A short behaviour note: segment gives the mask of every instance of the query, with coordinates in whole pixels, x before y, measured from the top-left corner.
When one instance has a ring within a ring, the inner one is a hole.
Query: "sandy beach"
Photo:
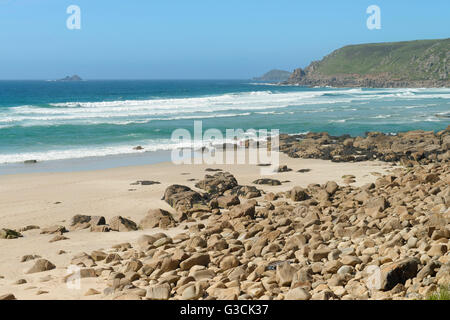
[[[254,164],[234,165],[175,165],[169,162],[149,165],[125,167],[103,170],[55,173],[39,173],[6,175],[0,176],[0,224],[1,228],[18,229],[31,225],[36,225],[43,228],[55,225],[68,226],[71,218],[76,214],[104,216],[107,221],[112,217],[120,215],[137,222],[143,218],[149,209],[160,208],[174,213],[174,209],[161,199],[165,189],[171,184],[182,184],[197,190],[193,184],[204,178],[207,168],[221,169],[234,175],[240,185],[251,185],[254,180],[260,178],[260,167]],[[101,295],[85,296],[85,292],[92,287],[100,292],[106,287],[106,283],[96,278],[82,279],[81,290],[70,289],[61,281],[67,272],[71,257],[77,253],[109,248],[114,245],[126,242],[134,243],[140,235],[162,232],[158,227],[152,230],[124,232],[93,233],[88,230],[73,231],[63,234],[70,239],[51,243],[48,242],[54,235],[40,234],[40,229],[25,231],[22,238],[11,240],[0,240],[0,294],[13,293],[17,299],[98,299]],[[355,175],[353,186],[360,186],[376,180],[379,176],[388,172],[393,166],[387,163],[376,161],[368,161],[356,163],[335,163],[330,161],[314,159],[292,159],[280,153],[280,164],[288,166],[293,171],[274,174],[269,177],[284,182],[279,186],[257,185],[258,188],[266,192],[285,192],[296,186],[306,187],[313,183],[323,184],[329,181],[335,181],[340,185],[344,185],[343,175]],[[25,270],[33,265],[33,261],[20,262],[22,256],[32,254],[52,261],[57,269],[33,274],[24,274]],[[186,223],[181,223],[178,227],[163,231],[172,237],[182,231]],[[157,181],[161,184],[145,185],[132,185],[139,180]],[[18,285],[14,283],[20,279],[25,279],[27,283]],[[301,169],[311,169],[307,172],[296,172]],[[66,253],[60,254],[61,249]]]

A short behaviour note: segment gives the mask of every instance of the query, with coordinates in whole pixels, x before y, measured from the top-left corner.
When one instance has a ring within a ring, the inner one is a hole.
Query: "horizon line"
[[[44,79],[32,78],[34,79],[28,78],[29,79],[0,79],[0,81],[36,81],[59,82],[74,82],[97,81],[121,81],[125,80],[132,81],[195,81],[216,80],[214,81],[221,80],[249,80],[258,81],[251,78],[90,78],[79,80],[72,81],[68,80],[56,79]]]

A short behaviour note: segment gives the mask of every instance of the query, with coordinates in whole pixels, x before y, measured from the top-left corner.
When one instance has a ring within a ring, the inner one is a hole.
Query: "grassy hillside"
[[[374,75],[384,73],[388,73],[390,77],[402,79],[415,80],[447,80],[450,69],[450,38],[439,40],[423,40],[400,42],[353,45],[344,47],[333,52],[320,61],[314,64],[314,73],[325,75],[347,74]]]

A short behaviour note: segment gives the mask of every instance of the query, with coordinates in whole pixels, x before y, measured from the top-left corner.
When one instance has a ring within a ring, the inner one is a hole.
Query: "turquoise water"
[[[224,132],[228,129],[278,129],[284,133],[295,133],[311,131],[327,131],[333,134],[363,135],[367,131],[380,131],[388,133],[418,129],[439,130],[446,128],[450,123],[450,89],[358,89],[310,88],[226,80],[190,81],[93,81],[71,82],[29,81],[0,81],[0,163],[14,163],[30,159],[47,160],[71,159],[94,156],[132,154],[134,146],[141,145],[147,151],[168,150],[179,145],[170,139],[173,129],[184,128],[193,131],[193,120],[203,120],[203,129],[216,128]]]

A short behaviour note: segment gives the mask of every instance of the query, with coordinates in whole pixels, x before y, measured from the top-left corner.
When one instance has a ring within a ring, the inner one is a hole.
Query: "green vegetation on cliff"
[[[331,53],[318,63],[314,71],[323,75],[350,74],[368,75],[375,74],[388,73],[392,78],[396,77],[409,80],[443,80],[448,79],[448,75],[450,63],[450,38],[439,40],[422,40],[402,42],[381,43],[354,45],[346,46]]]
[[[438,40],[421,40],[402,42],[380,43],[353,45],[346,46],[337,50],[326,56],[322,60],[313,62],[304,69],[296,69],[285,83],[298,85],[315,86],[391,88],[396,87],[450,87],[450,38]]]

